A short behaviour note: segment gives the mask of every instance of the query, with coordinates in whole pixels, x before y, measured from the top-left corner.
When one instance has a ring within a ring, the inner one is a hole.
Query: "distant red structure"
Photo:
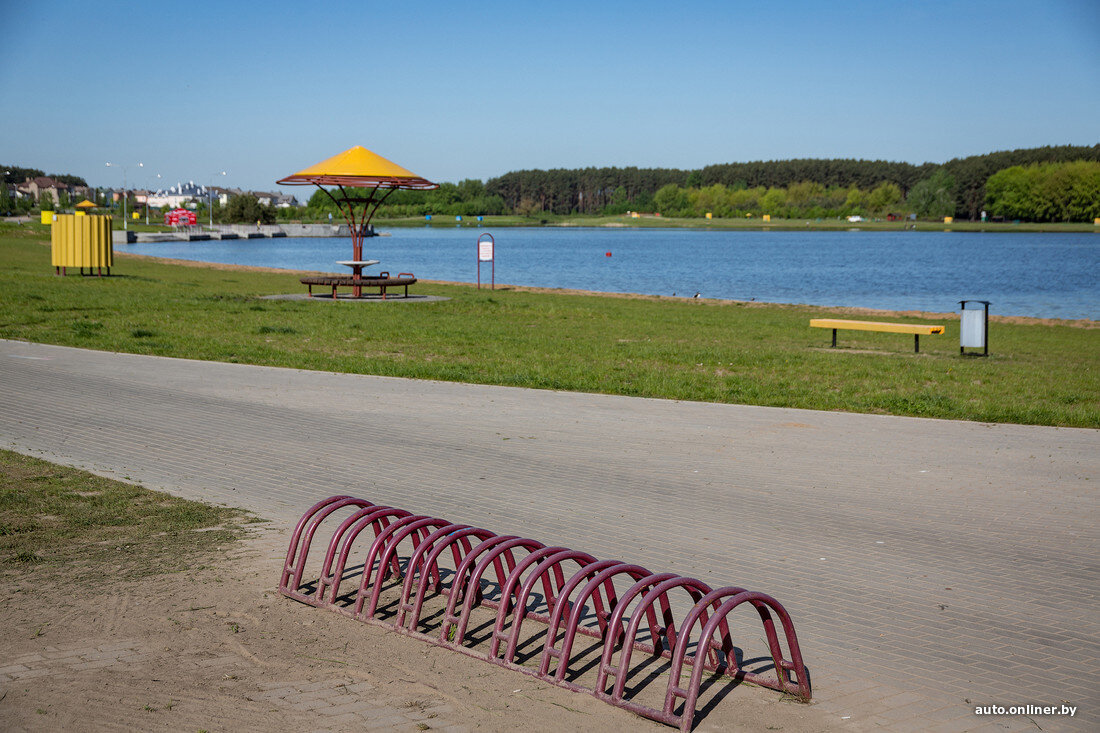
[[[197,226],[197,217],[195,212],[180,208],[168,211],[164,216],[164,221],[165,225],[176,226]]]

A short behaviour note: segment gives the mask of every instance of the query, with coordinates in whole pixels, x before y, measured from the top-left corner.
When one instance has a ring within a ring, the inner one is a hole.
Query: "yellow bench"
[[[837,330],[842,329],[900,333],[914,334],[914,352],[919,354],[919,335],[943,334],[946,328],[942,325],[926,325],[834,319],[810,319],[810,327],[832,329],[832,348],[837,346]]]

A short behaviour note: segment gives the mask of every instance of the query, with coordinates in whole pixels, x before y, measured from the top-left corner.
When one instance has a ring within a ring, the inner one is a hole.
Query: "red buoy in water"
[[[606,257],[611,257],[612,255],[613,254],[609,251],[608,250],[605,254]]]

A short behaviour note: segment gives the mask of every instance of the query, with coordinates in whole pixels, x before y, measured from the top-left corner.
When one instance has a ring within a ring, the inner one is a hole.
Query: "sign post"
[[[492,235],[488,233],[482,233],[477,240],[477,267],[478,289],[480,289],[481,285],[480,269],[483,262],[487,262],[491,263],[492,280],[491,281],[492,285],[491,289],[495,289],[495,241]]]

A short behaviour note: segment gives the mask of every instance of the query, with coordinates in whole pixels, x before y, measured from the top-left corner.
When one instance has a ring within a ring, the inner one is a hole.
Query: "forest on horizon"
[[[1090,221],[1100,217],[1100,146],[1051,146],[1003,151],[949,160],[942,164],[853,159],[796,159],[716,164],[693,170],[658,168],[616,167],[512,171],[488,180],[468,179],[455,183],[445,182],[433,191],[398,190],[389,194],[377,213],[381,219],[432,215],[518,215],[522,216],[621,215],[629,211],[654,212],[673,217],[742,217],[766,214],[780,218],[836,218],[854,215],[877,216],[914,214],[926,220],[950,216],[976,221],[984,211],[993,217],[1037,222]],[[329,196],[317,190],[304,207],[266,211],[247,210],[248,221],[322,217],[336,208]],[[41,170],[7,166],[4,179],[9,184],[42,174]],[[84,179],[70,174],[50,174],[71,185],[84,185]],[[8,196],[4,185],[0,198]]]

